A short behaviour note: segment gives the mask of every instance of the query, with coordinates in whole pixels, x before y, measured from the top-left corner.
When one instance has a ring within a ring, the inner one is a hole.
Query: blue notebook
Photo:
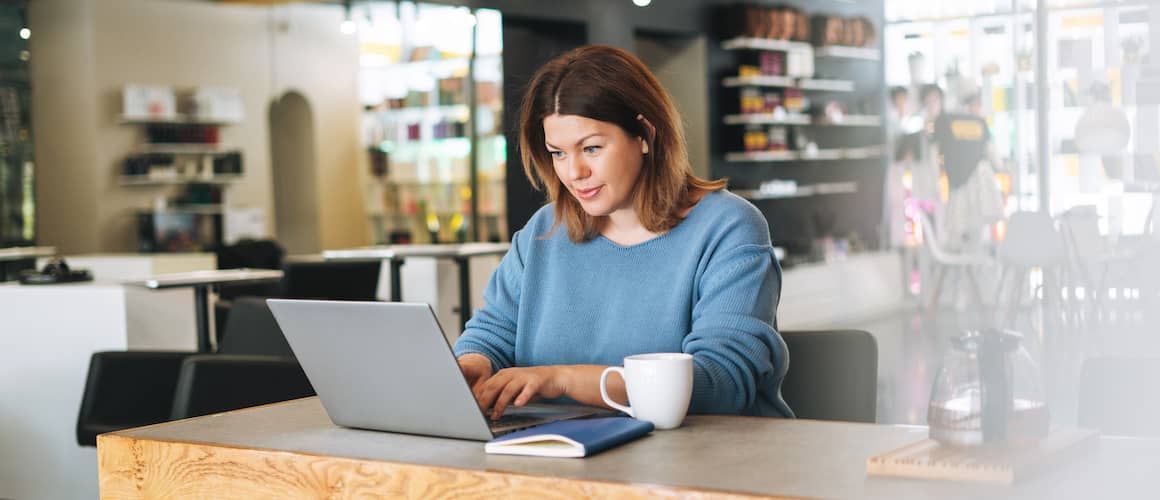
[[[588,456],[649,434],[654,428],[653,423],[625,417],[608,417],[557,421],[516,432],[494,439],[485,444],[485,453],[572,458]]]

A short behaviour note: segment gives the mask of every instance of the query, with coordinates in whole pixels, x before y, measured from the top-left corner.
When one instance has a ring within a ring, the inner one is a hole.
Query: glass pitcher
[[[970,331],[952,340],[933,385],[928,413],[930,437],[945,444],[957,446],[973,446],[996,443],[1037,441],[1048,433],[1049,415],[1038,369],[1022,343],[1022,336],[1016,332],[993,329],[982,331]]]

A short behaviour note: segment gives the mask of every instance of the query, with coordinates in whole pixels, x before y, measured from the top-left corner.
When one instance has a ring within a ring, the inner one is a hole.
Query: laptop
[[[503,434],[553,421],[599,414],[601,410],[579,406],[529,404],[521,408],[509,407],[501,419],[493,421],[480,408],[461,371],[431,307],[423,303],[375,302],[268,299],[269,308],[332,421],[337,425],[361,429],[486,441]]]

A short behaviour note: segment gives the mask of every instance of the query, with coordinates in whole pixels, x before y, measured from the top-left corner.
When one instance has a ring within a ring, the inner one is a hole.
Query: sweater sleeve
[[[484,305],[476,310],[465,326],[464,331],[456,342],[453,350],[456,357],[471,353],[483,354],[492,362],[493,372],[515,365],[515,346],[518,316],[518,310],[524,267],[520,235],[520,231],[513,236],[513,243],[490,278],[484,294]]]
[[[683,351],[694,356],[694,381],[690,412],[739,414],[755,405],[759,383],[771,374],[785,375],[787,359],[784,343],[773,326],[781,288],[781,273],[771,246],[757,244],[744,244],[727,250],[714,257],[705,270],[700,287],[699,297],[694,305],[692,329],[683,342]]]

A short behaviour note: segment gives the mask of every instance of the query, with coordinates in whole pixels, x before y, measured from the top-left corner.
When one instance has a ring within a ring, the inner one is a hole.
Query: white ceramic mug
[[[624,357],[624,367],[608,367],[601,373],[600,388],[603,401],[610,406],[623,412],[636,419],[652,422],[657,429],[672,429],[680,426],[688,410],[693,384],[693,360],[689,353],[652,353]],[[624,379],[630,406],[619,405],[609,397],[606,387],[606,377],[613,372],[618,372]]]

